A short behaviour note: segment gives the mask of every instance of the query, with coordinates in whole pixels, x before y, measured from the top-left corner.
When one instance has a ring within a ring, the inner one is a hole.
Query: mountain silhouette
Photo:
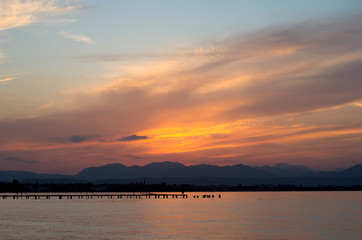
[[[308,175],[314,172],[313,170],[304,166],[298,165],[293,165],[286,163],[280,163],[273,166],[268,166],[268,165],[260,167],[253,167],[255,168],[269,173],[280,177],[290,177],[303,176]]]
[[[190,166],[186,166],[180,163],[174,162],[154,162],[142,167],[136,166],[127,167],[121,164],[113,164],[97,167],[86,168],[76,175],[74,177],[78,179],[86,179],[95,180],[108,178],[112,179],[119,178],[123,179],[136,178],[140,178],[144,177],[149,178],[167,178],[174,177],[172,178],[195,177],[211,177],[242,178],[266,178],[275,177],[272,174],[247,166],[239,164],[240,165],[220,167],[215,165],[206,165],[206,164]]]
[[[30,179],[63,179],[70,178],[71,176],[56,174],[41,174],[25,171],[0,171],[0,181],[7,182],[9,182],[15,179],[19,180]]]
[[[118,163],[109,164],[102,166],[85,168],[77,174],[72,176],[53,174],[40,174],[24,171],[0,171],[0,181],[5,182],[10,182],[14,179],[24,182],[62,182],[66,183],[73,182],[116,183],[128,183],[132,181],[142,181],[146,180],[150,183],[156,183],[199,184],[203,185],[214,184],[224,185],[247,184],[293,184],[297,185],[301,184],[314,186],[323,185],[362,185],[362,165],[359,164],[347,169],[341,171],[323,172],[316,172],[306,167],[287,164],[283,163],[272,166],[253,167],[241,164],[230,166],[220,166],[203,164],[187,166],[177,162],[154,162],[144,166],[128,166]]]
[[[340,177],[361,177],[362,175],[362,164],[358,164],[354,166],[338,173],[339,174],[335,174],[338,175]]]

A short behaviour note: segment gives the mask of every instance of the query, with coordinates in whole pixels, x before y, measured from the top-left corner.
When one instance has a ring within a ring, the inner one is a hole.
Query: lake
[[[190,193],[188,198],[148,199],[144,198],[138,199],[106,199],[56,199],[0,199],[1,220],[0,225],[0,239],[219,239],[268,239],[272,240],[315,239],[362,239],[362,192],[342,192],[221,192],[222,198],[216,198],[219,193]],[[193,198],[193,194],[201,196],[204,194],[214,194],[215,198]]]

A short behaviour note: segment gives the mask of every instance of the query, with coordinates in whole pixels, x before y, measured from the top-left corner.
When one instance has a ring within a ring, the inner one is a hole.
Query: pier
[[[157,199],[164,198],[188,198],[188,195],[183,193],[32,193],[14,194],[11,193],[7,194],[0,194],[0,199],[49,199],[53,198],[62,199],[94,199],[92,198],[100,199],[104,198],[113,199],[113,198],[118,199],[130,199],[153,198]]]

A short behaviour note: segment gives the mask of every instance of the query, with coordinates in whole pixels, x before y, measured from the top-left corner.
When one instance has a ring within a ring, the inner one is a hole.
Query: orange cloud
[[[93,164],[100,158],[108,158],[104,162],[125,159],[128,163],[156,160],[176,159],[190,163],[211,160],[219,164],[229,161],[254,161],[260,163],[293,159],[306,160],[340,157],[346,153],[354,162],[361,152],[356,146],[361,144],[361,96],[362,55],[356,53],[362,51],[362,35],[359,30],[359,25],[347,20],[336,26],[325,24],[309,26],[294,25],[241,37],[237,36],[226,41],[188,49],[174,50],[158,55],[157,59],[118,66],[117,61],[113,62],[110,75],[116,79],[113,83],[84,91],[73,91],[70,102],[71,109],[26,119],[0,121],[0,144],[3,152],[22,151],[56,152],[65,157],[66,149],[86,162],[86,156]],[[71,136],[99,136],[99,138],[75,143],[63,142]],[[148,137],[139,141],[116,141],[132,135]],[[30,159],[41,159],[35,156]]]

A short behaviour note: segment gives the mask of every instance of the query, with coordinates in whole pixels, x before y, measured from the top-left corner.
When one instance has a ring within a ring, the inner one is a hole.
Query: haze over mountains
[[[22,182],[83,182],[106,183],[126,183],[144,181],[150,183],[187,184],[209,185],[210,184],[224,185],[246,184],[300,184],[313,186],[320,185],[334,185],[338,186],[349,185],[362,185],[362,165],[359,164],[347,169],[330,172],[317,172],[304,166],[299,166],[282,163],[272,166],[253,167],[240,164],[232,166],[220,166],[201,164],[203,165],[186,166],[180,163],[174,162],[156,162],[143,166],[132,166],[128,167],[119,163],[110,164],[102,166],[85,168],[77,174],[72,176],[53,174],[40,174],[23,171],[0,171],[0,181],[9,182],[16,179]]]

